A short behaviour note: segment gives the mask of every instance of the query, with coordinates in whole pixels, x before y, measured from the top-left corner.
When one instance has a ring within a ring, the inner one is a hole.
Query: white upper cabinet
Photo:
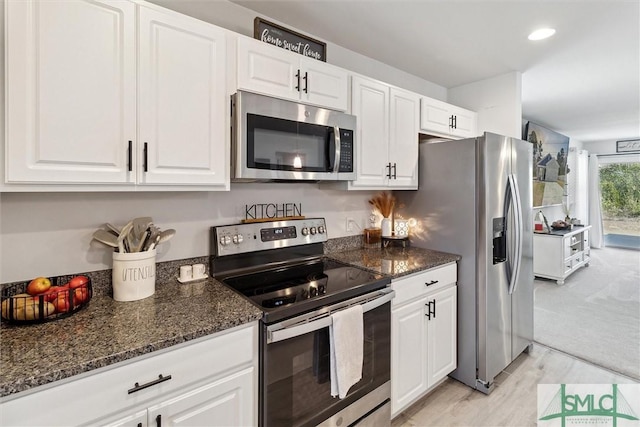
[[[11,183],[132,183],[136,177],[131,172],[134,160],[132,145],[136,137],[136,93],[135,4],[126,2],[98,1],[73,1],[59,2],[22,0],[6,2],[6,77],[6,159],[6,182]]]
[[[289,100],[302,102],[341,111],[346,111],[348,107],[348,73],[341,68],[285,50],[251,38],[239,36],[237,43],[237,88]]]
[[[417,163],[418,159],[419,95],[390,86],[378,81],[359,76],[352,76],[351,114],[357,116],[357,131],[356,135],[357,153],[357,179],[349,184],[349,189],[383,189],[387,188],[404,189],[416,189],[418,185]]]
[[[389,187],[406,189],[417,188],[418,184],[418,163],[419,151],[418,140],[419,118],[419,97],[414,93],[391,87],[390,92],[390,100],[391,104],[390,111],[389,160],[392,166],[392,176],[388,182]]]
[[[178,14],[168,14],[140,6],[139,21],[139,133],[138,156],[141,160],[138,170],[138,181],[142,184],[194,184],[224,186],[227,181],[227,135],[225,122],[227,101],[225,85],[226,49],[225,31],[216,27]]]
[[[122,1],[45,1],[26,0],[6,2],[6,88],[7,133],[5,159],[5,191],[32,191],[29,185],[40,184],[37,189],[83,190],[184,189],[229,190],[228,103],[226,84],[226,31],[209,24],[150,4]]]
[[[420,131],[426,133],[449,137],[460,138],[464,138],[477,136],[477,113],[431,98],[422,97],[420,101]]]
[[[350,187],[365,188],[379,188],[386,187],[389,173],[388,150],[389,143],[388,139],[389,129],[389,87],[383,83],[355,76],[352,79],[352,106],[351,113],[357,117],[356,144],[356,150],[357,180],[350,183]]]

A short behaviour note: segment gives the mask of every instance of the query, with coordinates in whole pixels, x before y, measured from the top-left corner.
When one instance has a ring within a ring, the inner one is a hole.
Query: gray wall
[[[0,193],[0,283],[25,280],[41,275],[48,276],[111,268],[110,252],[103,246],[91,241],[92,232],[107,222],[121,225],[135,216],[151,216],[161,228],[175,228],[177,233],[173,240],[159,249],[158,260],[163,261],[209,255],[209,226],[237,222],[242,219],[244,204],[276,202],[291,202],[302,203],[303,215],[326,217],[330,238],[360,233],[346,231],[346,217],[352,217],[364,228],[370,213],[368,200],[375,192],[350,192],[328,189],[315,184],[232,184],[231,192],[90,193]],[[328,45],[330,62],[348,69],[371,75],[379,79],[435,98],[446,99],[446,89],[434,84],[335,45]],[[226,1],[178,1],[156,0],[157,3],[246,35],[251,35],[254,13]],[[4,46],[4,32],[0,31],[0,49]],[[0,6],[0,15],[4,10],[4,0]],[[4,116],[4,111],[0,111],[0,121]],[[4,16],[0,20],[3,27]]]

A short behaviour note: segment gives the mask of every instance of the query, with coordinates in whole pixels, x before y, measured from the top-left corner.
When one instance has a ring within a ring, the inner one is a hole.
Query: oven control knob
[[[316,227],[311,227],[310,229],[310,233],[313,235],[314,235],[318,232],[317,231]]]
[[[230,244],[232,240],[230,236],[221,236],[220,239],[220,245],[225,246]]]
[[[325,227],[323,226],[319,226],[318,229],[318,233],[320,234],[324,234],[325,232]]]
[[[302,228],[301,233],[302,231],[302,235],[307,236],[309,233],[309,229],[307,227],[303,227],[305,228]]]
[[[243,236],[240,234],[236,234],[238,235],[234,235],[232,239],[233,241],[233,243],[238,244],[243,242]]]
[[[311,286],[309,289],[309,295],[312,297],[314,297],[318,295],[318,290],[315,286]]]

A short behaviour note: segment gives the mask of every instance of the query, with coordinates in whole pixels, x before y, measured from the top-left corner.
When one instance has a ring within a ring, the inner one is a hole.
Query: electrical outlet
[[[349,217],[347,217],[346,220],[346,231],[348,232],[352,232],[354,231],[354,227],[355,221],[353,218]]]

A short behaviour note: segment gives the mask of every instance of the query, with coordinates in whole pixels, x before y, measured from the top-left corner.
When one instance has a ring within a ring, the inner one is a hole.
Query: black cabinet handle
[[[393,163],[393,179],[397,179],[396,173],[396,169],[397,167],[396,163]]]
[[[309,82],[308,79],[308,74],[306,71],[303,79],[305,82],[304,92],[307,93],[308,93]]]
[[[449,127],[452,128],[453,128],[453,115],[449,117]]]
[[[132,170],[132,140],[128,141],[128,171],[131,172]]]
[[[141,385],[137,382],[134,385],[134,387],[128,390],[128,394],[131,394],[144,389],[158,384],[169,380],[172,378],[171,375],[165,376],[164,377],[161,373],[157,379]]]
[[[156,423],[157,427],[161,427],[161,415],[159,415],[161,414],[157,415],[156,419]]]
[[[425,285],[428,286],[435,284],[439,282],[438,280],[433,280],[429,282],[425,282]]]
[[[453,128],[456,129],[457,129],[457,116],[454,115],[453,118]]]
[[[427,316],[428,320],[435,318],[436,314],[435,307],[436,303],[435,299],[433,300],[424,305],[427,306],[427,313],[424,315]]]
[[[144,172],[147,172],[148,170],[148,143],[146,142],[144,143],[143,156],[143,168]]]
[[[295,76],[297,79],[297,85],[295,87],[296,90],[300,92],[300,77],[301,77],[300,73],[300,69],[298,69],[296,74]]]
[[[137,426],[138,427],[142,427],[143,426],[142,423],[138,423]]]

